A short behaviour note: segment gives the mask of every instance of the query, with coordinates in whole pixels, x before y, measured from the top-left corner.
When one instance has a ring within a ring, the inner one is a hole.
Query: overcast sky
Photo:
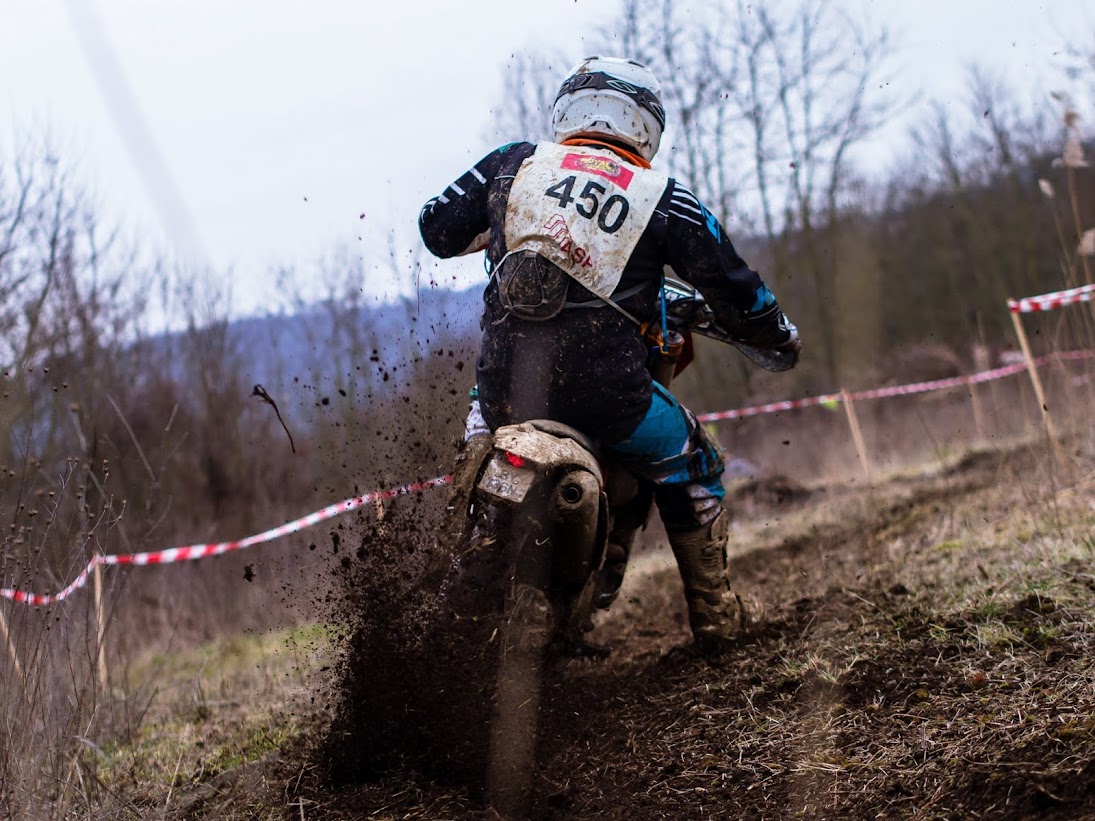
[[[609,22],[618,4],[609,0],[396,0],[0,0],[0,124],[0,145],[10,145],[13,133],[48,128],[71,164],[75,160],[110,216],[232,275],[238,304],[244,311],[265,301],[270,267],[295,262],[305,266],[341,243],[371,254],[391,227],[400,227],[409,242],[420,204],[492,147],[491,110],[501,104],[501,72],[515,51],[546,47],[567,54],[572,63],[586,55],[593,28]],[[975,62],[999,72],[1037,103],[1052,88],[1061,88],[1059,52],[1066,40],[1095,36],[1095,0],[1045,2],[994,0],[835,0],[857,16],[865,10],[895,30],[901,51],[895,56],[894,94],[922,95],[905,120],[925,115],[928,99],[963,106],[967,66]],[[871,153],[880,163],[900,147],[907,121],[891,128]],[[382,294],[389,283],[365,282],[368,292]],[[478,263],[459,268],[465,281]],[[1084,112],[1088,134],[1095,112]]]

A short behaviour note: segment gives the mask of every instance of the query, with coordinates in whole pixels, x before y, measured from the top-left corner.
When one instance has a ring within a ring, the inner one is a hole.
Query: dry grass
[[[155,687],[139,729],[128,739],[117,739],[85,752],[86,767],[94,770],[103,791],[101,811],[122,818],[192,816],[200,811],[217,818],[214,808],[258,762],[267,767],[302,736],[316,729],[319,717],[325,715],[334,632],[317,625],[223,640],[177,653],[148,655],[128,673],[125,688],[132,693]],[[257,817],[277,817],[277,808],[269,808]]]

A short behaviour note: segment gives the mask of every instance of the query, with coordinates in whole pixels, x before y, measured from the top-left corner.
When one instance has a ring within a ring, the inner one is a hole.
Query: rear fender
[[[534,465],[546,474],[557,468],[579,467],[593,474],[599,484],[603,486],[604,479],[596,457],[588,450],[573,439],[560,437],[540,430],[529,423],[500,427],[494,434],[495,448],[518,456]]]
[[[527,508],[534,496],[546,501],[560,476],[570,470],[583,471],[590,475],[600,490],[603,485],[603,475],[594,455],[577,441],[537,429],[530,422],[518,425],[502,427],[495,432],[493,449],[484,461],[477,482],[478,494],[488,502],[511,507],[519,505]]]

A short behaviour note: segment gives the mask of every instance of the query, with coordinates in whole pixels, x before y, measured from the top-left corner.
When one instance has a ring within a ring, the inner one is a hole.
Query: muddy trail
[[[719,658],[701,658],[690,647],[680,584],[669,553],[655,544],[633,564],[620,599],[598,623],[593,638],[616,648],[609,659],[557,661],[548,672],[533,812],[534,819],[819,818],[1083,818],[1095,814],[1095,690],[1091,667],[1095,584],[1090,561],[1095,548],[1095,459],[1081,447],[1066,481],[1032,448],[976,453],[930,472],[900,476],[870,488],[857,483],[806,489],[777,478],[740,485],[730,495],[738,516],[731,542],[733,579],[758,622]],[[290,819],[472,819],[485,817],[476,788],[412,757],[378,761],[335,779],[316,761],[326,729],[266,765],[261,789]],[[230,789],[215,803],[226,816],[246,798]],[[403,679],[397,689],[406,696],[416,683]],[[193,818],[215,812],[194,806]]]

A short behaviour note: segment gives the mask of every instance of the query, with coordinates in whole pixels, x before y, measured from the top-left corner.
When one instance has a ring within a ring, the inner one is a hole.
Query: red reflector
[[[519,468],[526,466],[526,460],[522,457],[516,454],[510,452],[506,452],[505,455],[508,462],[513,466]]]

